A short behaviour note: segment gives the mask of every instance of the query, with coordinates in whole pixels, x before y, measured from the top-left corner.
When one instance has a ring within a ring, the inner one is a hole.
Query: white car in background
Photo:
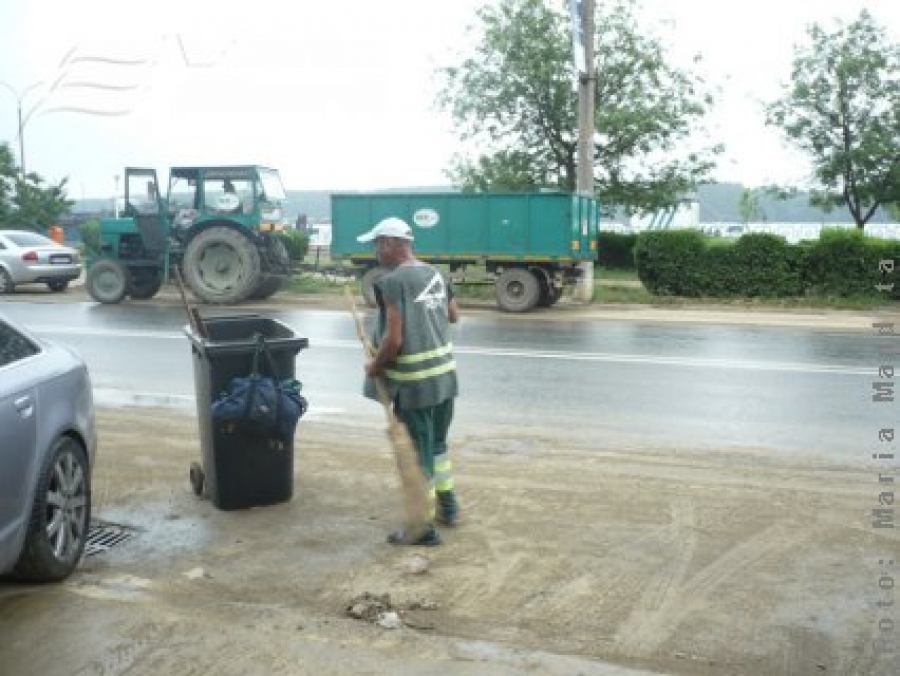
[[[70,282],[78,278],[82,271],[82,265],[78,251],[71,247],[65,246],[35,232],[24,230],[0,230],[0,294],[12,293],[17,285],[39,283],[46,284],[53,292],[62,292],[67,288]]]
[[[97,442],[91,381],[84,361],[66,347],[38,339],[0,315],[0,574],[27,581],[59,581],[70,575],[82,557],[88,539],[91,515],[91,478]]]

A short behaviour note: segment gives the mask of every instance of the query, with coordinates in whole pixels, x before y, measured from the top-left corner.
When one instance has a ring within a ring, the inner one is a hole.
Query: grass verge
[[[592,302],[599,303],[652,305],[657,306],[721,306],[738,308],[779,309],[832,309],[869,311],[886,305],[884,298],[863,296],[859,297],[739,298],[692,298],[669,296],[654,296],[643,287],[634,285],[638,279],[635,271],[598,269]],[[286,289],[288,293],[333,295],[342,294],[345,285],[349,284],[354,294],[361,293],[359,280],[351,277],[323,272],[299,272],[294,274]],[[490,301],[494,299],[494,288],[492,284],[457,285],[456,292],[461,299]],[[621,281],[623,285],[616,285],[615,281]]]

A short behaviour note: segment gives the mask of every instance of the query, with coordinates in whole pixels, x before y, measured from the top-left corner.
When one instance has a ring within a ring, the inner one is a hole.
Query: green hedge
[[[669,295],[694,297],[702,294],[703,284],[701,283],[707,250],[703,235],[696,230],[682,230],[678,231],[654,231],[641,233],[635,246],[635,258],[639,278],[647,290],[658,295]]]
[[[883,279],[879,271],[879,261],[893,259],[900,270],[900,243],[865,237],[860,231],[824,230],[819,240],[805,247],[806,264],[805,269],[805,284],[809,294],[824,296],[864,296],[876,293],[875,286],[880,283],[893,281],[889,279]]]
[[[101,251],[101,243],[100,224],[99,220],[92,219],[85,222],[79,226],[79,234],[85,253],[93,255],[100,255]]]
[[[607,269],[614,269],[635,270],[635,246],[638,238],[638,234],[623,234],[611,232],[600,232],[597,237],[598,255],[598,264]]]
[[[308,252],[309,244],[309,236],[305,233],[293,230],[286,230],[277,234],[284,244],[292,261],[299,262],[303,260]]]
[[[645,232],[638,236],[635,252],[638,275],[645,287],[654,294],[694,297],[793,297],[804,296],[849,297],[883,295],[874,286],[894,281],[891,275],[879,274],[879,261],[893,259],[900,278],[900,243],[864,237],[859,231],[824,230],[819,241],[790,246],[781,236],[762,233],[752,233],[726,245],[710,240],[695,230]],[[900,298],[899,278],[893,295]]]

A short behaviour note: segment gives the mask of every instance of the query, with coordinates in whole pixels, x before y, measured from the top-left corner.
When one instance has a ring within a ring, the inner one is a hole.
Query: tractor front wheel
[[[182,269],[188,285],[197,297],[206,303],[221,304],[235,304],[247,299],[261,281],[261,261],[258,249],[250,239],[239,231],[223,226],[216,226],[203,231],[194,237],[188,245],[182,263]]]
[[[88,293],[95,301],[106,304],[115,304],[121,302],[127,294],[129,289],[129,276],[127,270],[117,261],[110,259],[102,259],[97,261],[89,268],[86,280],[86,285]]]

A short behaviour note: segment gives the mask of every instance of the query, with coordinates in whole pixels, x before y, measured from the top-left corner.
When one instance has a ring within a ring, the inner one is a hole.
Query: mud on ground
[[[464,520],[437,548],[395,548],[383,542],[401,512],[394,464],[384,432],[312,417],[301,421],[297,435],[293,500],[280,505],[224,513],[191,493],[187,467],[200,456],[196,417],[166,410],[105,408],[98,411],[101,442],[94,483],[95,517],[135,529],[133,539],[84,561],[76,575],[61,585],[25,586],[0,581],[0,674],[222,674],[742,674],[752,676],[898,673],[871,645],[878,632],[880,557],[900,561],[897,531],[871,528],[870,510],[877,499],[877,477],[862,468],[842,467],[809,458],[787,461],[768,454],[673,453],[654,448],[622,448],[615,452],[594,452],[586,439],[562,436],[489,438],[459,423],[452,443]],[[401,623],[395,630],[346,615],[352,599],[386,597]]]

